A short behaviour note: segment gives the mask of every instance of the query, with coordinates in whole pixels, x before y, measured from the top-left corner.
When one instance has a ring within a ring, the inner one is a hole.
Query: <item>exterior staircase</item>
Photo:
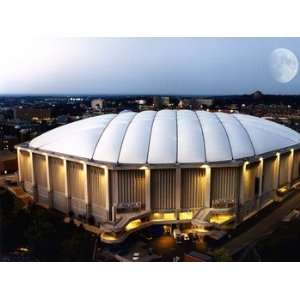
[[[192,225],[201,227],[202,226],[209,226],[210,224],[208,220],[208,217],[209,215],[212,210],[211,208],[203,208],[199,210],[193,218],[191,222],[192,224]]]

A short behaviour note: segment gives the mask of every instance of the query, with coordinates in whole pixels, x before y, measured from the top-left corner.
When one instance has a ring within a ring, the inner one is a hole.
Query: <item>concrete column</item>
[[[109,216],[111,211],[110,198],[109,181],[109,171],[107,167],[104,167],[104,172],[105,188],[105,206],[107,213],[107,219],[109,219]]]
[[[149,168],[146,168],[145,171],[145,189],[146,197],[145,195],[146,205],[146,211],[151,211],[151,172]]]
[[[33,154],[32,151],[29,151],[30,156],[31,170],[32,189],[33,200],[34,202],[38,201],[38,197],[37,188],[35,177],[34,164]]]
[[[263,158],[260,158],[259,171],[259,191],[258,195],[259,197],[262,196],[263,190],[263,171],[264,163]]]
[[[256,201],[256,209],[259,210],[261,206],[262,200],[261,198],[263,193],[263,173],[264,163],[263,158],[260,158],[259,160],[258,173],[259,183],[259,187],[258,194],[255,201]]]
[[[211,207],[211,170],[210,166],[206,166],[205,169],[205,188],[206,186],[205,195],[204,206],[207,208]]]
[[[182,168],[178,167],[176,169],[176,202],[175,204],[177,214],[180,211],[181,207],[181,169]]]
[[[22,183],[23,179],[22,181],[22,176],[21,167],[22,169],[21,162],[21,153],[20,148],[17,148],[17,152],[18,168],[18,179],[19,183]]]
[[[291,149],[289,156],[289,163],[288,178],[288,185],[290,188],[292,181],[293,165],[294,161],[294,149]]]
[[[83,162],[83,171],[84,183],[83,181],[84,187],[84,198],[86,206],[86,216],[89,217],[91,213],[91,205],[89,197],[88,184],[88,167],[86,162]]]
[[[243,183],[242,185],[243,178],[244,166],[243,164],[240,168],[240,172],[239,177],[237,182],[236,191],[235,208],[235,217],[236,215],[235,223],[237,226],[240,222],[240,217],[241,219],[240,212],[240,204],[241,198],[243,191],[243,187],[242,189]]]
[[[247,174],[247,165],[250,163],[246,161],[247,162],[244,162],[241,168],[240,180],[239,185],[239,191],[238,202],[236,206],[236,213],[237,223],[241,223],[240,222],[243,218],[242,212],[241,211],[242,205],[245,199],[244,193],[245,187],[245,181]]]
[[[278,189],[279,184],[279,180],[280,164],[280,153],[276,153],[275,168],[275,173],[274,188],[275,190]]]
[[[50,167],[50,163],[48,154],[45,154],[46,167],[47,181],[47,185],[48,199],[48,203],[49,207],[53,208],[53,193],[51,180]]]
[[[112,220],[115,221],[116,219],[116,215],[118,200],[118,172],[117,170],[113,170],[111,173],[112,177]]]
[[[69,187],[68,175],[67,160],[65,159],[63,159],[64,166],[64,170],[65,186],[65,200],[67,203],[67,207],[68,213],[71,209],[71,203]]]

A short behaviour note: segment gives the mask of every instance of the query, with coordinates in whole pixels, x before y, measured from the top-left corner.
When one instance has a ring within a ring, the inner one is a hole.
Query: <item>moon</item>
[[[299,64],[298,60],[296,56],[293,52],[288,49],[284,48],[278,48],[273,51],[272,52],[270,56],[270,70],[272,75],[275,80],[281,83],[287,83],[294,79],[298,72]]]

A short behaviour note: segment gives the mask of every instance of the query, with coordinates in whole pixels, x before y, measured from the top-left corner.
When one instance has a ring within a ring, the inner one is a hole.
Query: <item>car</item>
[[[183,237],[184,241],[189,241],[190,240],[189,236],[185,233],[184,232]]]
[[[140,258],[140,253],[138,252],[134,252],[133,255],[132,260],[135,261],[139,260]]]
[[[173,232],[173,237],[176,239],[180,237],[181,235],[181,231],[178,229],[174,229]]]

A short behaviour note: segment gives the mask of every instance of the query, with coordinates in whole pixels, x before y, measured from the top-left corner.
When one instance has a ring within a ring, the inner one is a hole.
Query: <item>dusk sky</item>
[[[271,75],[269,61],[272,51],[277,48],[288,48],[300,59],[300,38],[124,38],[63,38],[63,39],[3,41],[0,48],[0,94],[151,94],[197,94],[202,95],[245,94],[260,90],[264,93],[275,94],[300,94],[300,81],[299,74],[288,83],[279,83]]]

